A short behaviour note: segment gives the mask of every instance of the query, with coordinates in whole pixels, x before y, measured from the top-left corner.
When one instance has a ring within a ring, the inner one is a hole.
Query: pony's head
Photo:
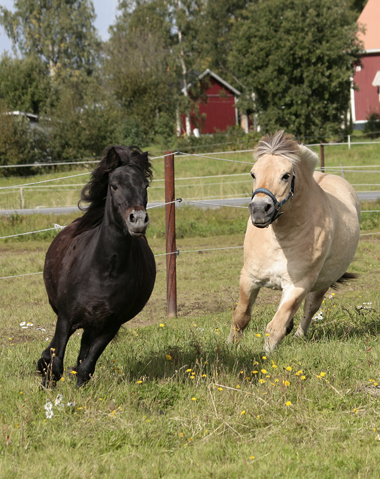
[[[91,179],[82,190],[79,207],[87,212],[78,220],[76,234],[99,225],[103,220],[107,198],[108,196],[114,208],[124,221],[129,233],[133,235],[139,235],[144,234],[148,223],[148,216],[145,210],[147,202],[147,196],[146,189],[152,177],[152,169],[147,152],[143,152],[137,147],[133,146],[129,147],[114,145],[106,148],[103,153],[103,157],[98,166],[92,173]],[[91,204],[86,207],[81,206],[82,200]]]
[[[267,227],[283,213],[278,211],[288,201],[292,199],[296,185],[295,167],[302,161],[305,166],[306,170],[311,176],[318,162],[318,156],[305,146],[297,143],[293,136],[285,134],[284,131],[279,131],[272,136],[266,136],[261,139],[254,152],[254,157],[257,161],[251,170],[251,175],[253,179],[253,193],[249,208],[252,222],[254,226],[261,228]]]

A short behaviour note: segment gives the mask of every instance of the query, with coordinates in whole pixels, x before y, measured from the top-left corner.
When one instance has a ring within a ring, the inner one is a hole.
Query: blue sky
[[[97,18],[96,17],[95,25],[102,40],[107,40],[109,36],[107,31],[109,26],[113,24],[116,16],[118,0],[93,0],[94,5]],[[11,53],[12,44],[5,33],[4,29],[0,25],[0,56],[6,49]],[[14,4],[13,0],[0,0],[0,5],[12,10]]]

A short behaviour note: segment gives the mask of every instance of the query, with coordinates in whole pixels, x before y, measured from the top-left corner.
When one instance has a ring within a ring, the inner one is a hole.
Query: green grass
[[[238,282],[243,259],[242,249],[204,250],[242,246],[247,216],[246,210],[225,209],[209,211],[186,208],[177,211],[178,248],[181,252],[177,261],[178,297],[178,318],[166,320],[165,256],[156,257],[158,275],[155,289],[145,309],[132,321],[125,325],[100,358],[94,378],[86,387],[76,390],[73,375],[67,371],[54,390],[39,389],[40,378],[35,374],[35,363],[54,331],[55,316],[48,304],[41,275],[1,281],[0,337],[1,399],[1,477],[14,479],[19,477],[126,478],[238,478],[242,477],[275,478],[338,478],[377,477],[379,473],[380,395],[375,383],[380,383],[379,298],[380,235],[363,236],[350,271],[358,273],[359,279],[327,294],[322,306],[323,320],[313,322],[308,339],[304,341],[288,336],[270,357],[262,354],[265,326],[273,316],[280,298],[279,292],[261,290],[251,323],[238,346],[226,345],[233,310],[238,299]],[[42,271],[45,252],[52,237],[4,240],[1,244],[0,276]],[[0,220],[0,231],[11,233],[23,229],[47,227],[54,222],[66,224],[74,217],[41,217],[17,217]],[[148,239],[155,254],[164,252],[164,218],[162,210],[152,210]],[[69,342],[64,367],[72,366],[78,353],[80,336],[76,333]],[[378,228],[378,214],[372,214],[373,222],[367,225],[372,233]],[[53,417],[47,419],[45,405],[52,401]],[[23,330],[20,324],[25,321],[34,324]],[[371,309],[357,308],[371,301]]]

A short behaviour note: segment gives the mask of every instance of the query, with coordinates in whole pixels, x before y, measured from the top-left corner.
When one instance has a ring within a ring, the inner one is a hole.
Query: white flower
[[[45,410],[47,411],[51,411],[53,406],[52,402],[50,401],[48,401],[44,406]]]
[[[52,410],[47,410],[46,413],[46,417],[47,419],[51,419],[54,414]]]
[[[33,325],[33,323],[28,322],[27,325],[28,327],[32,327]]]
[[[63,398],[63,395],[62,394],[58,394],[56,398],[54,403],[56,407],[57,406],[58,406],[61,402]]]
[[[46,336],[45,341],[49,341],[49,338],[47,337]]]
[[[26,322],[24,321],[20,323],[20,327],[22,327],[26,325]]]
[[[75,407],[75,402],[68,402],[67,405],[69,407]]]

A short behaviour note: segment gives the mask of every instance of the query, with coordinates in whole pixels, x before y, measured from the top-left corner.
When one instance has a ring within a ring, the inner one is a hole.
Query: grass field
[[[178,283],[178,318],[166,320],[165,256],[157,256],[157,283],[151,299],[141,314],[122,329],[100,358],[94,378],[86,387],[77,390],[68,370],[54,390],[41,390],[34,365],[54,332],[55,317],[48,304],[41,274],[1,281],[0,337],[1,403],[0,478],[38,478],[51,476],[77,478],[239,478],[244,477],[273,478],[373,478],[380,474],[380,332],[379,309],[380,235],[362,236],[357,254],[350,270],[359,274],[359,279],[327,294],[321,309],[323,319],[313,322],[308,340],[304,341],[288,336],[272,356],[262,354],[265,326],[274,315],[280,296],[278,292],[264,290],[260,293],[251,324],[238,346],[226,346],[233,310],[238,299],[238,284],[247,211],[228,208],[212,211],[185,208],[177,211]],[[1,240],[0,277],[42,271],[45,252],[56,231]],[[0,235],[46,228],[54,223],[67,224],[74,216],[14,216],[0,219]],[[164,253],[164,210],[152,210],[148,238],[155,254]],[[373,213],[362,220],[362,235],[379,231],[379,214]],[[75,333],[68,345],[65,367],[72,366],[78,353],[80,336]],[[363,209],[377,209],[379,205],[363,205]]]
[[[208,153],[203,156],[176,155],[175,161],[176,191],[177,196],[189,201],[210,198],[249,197],[252,185],[249,172],[253,163],[252,151],[236,153],[230,151],[226,153]],[[64,166],[65,171],[55,171],[34,176],[24,177],[0,177],[0,209],[10,209],[48,207],[75,206],[78,201],[82,187],[87,181],[94,165],[82,165],[79,169],[76,165],[69,170]],[[350,150],[347,145],[325,146],[325,161],[326,171],[343,176],[352,183],[357,191],[380,191],[380,144],[353,144]],[[154,178],[149,191],[149,198],[151,202],[164,201],[164,159],[159,157],[153,160],[154,170]],[[13,189],[1,189],[7,186],[31,184]],[[319,147],[314,147],[315,152],[319,153]],[[46,183],[29,184],[42,181]],[[46,182],[53,179],[58,181]]]

